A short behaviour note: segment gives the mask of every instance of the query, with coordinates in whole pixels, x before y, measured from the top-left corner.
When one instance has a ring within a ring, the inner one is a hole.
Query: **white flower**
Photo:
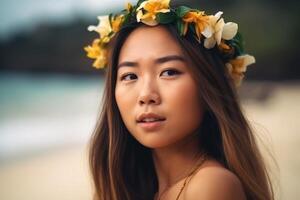
[[[206,31],[209,33],[211,32],[212,34],[206,34],[211,36],[207,38],[206,38],[204,42],[204,46],[209,49],[214,47],[217,43],[218,45],[221,43],[221,39],[229,40],[233,38],[236,34],[238,29],[238,25],[235,23],[231,22],[225,23],[223,18],[220,19],[220,18],[223,13],[223,12],[220,11],[214,15],[208,16],[210,17],[209,19],[210,25],[208,29]]]
[[[109,20],[109,16],[107,15],[104,16],[98,16],[99,24],[96,26],[92,26],[92,25],[88,27],[88,30],[91,31],[95,31],[99,33],[100,34],[100,38],[103,37],[109,36],[108,35],[112,30]]]

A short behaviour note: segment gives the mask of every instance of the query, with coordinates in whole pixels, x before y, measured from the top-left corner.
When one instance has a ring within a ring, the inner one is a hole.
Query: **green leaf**
[[[180,19],[179,18],[176,22],[177,29],[181,36],[183,36],[184,26],[184,24],[182,20]]]
[[[111,27],[112,27],[112,23],[113,15],[114,14],[110,13],[108,19],[109,17],[109,22]]]
[[[238,56],[242,54],[243,52],[240,47],[239,45],[233,45],[234,49],[235,47],[236,52],[236,56]]]
[[[147,0],[139,0],[136,5],[137,7],[142,3]]]
[[[176,14],[173,12],[170,12],[166,13],[159,13],[156,15],[157,19],[158,22],[162,24],[167,24],[173,22],[175,19],[176,21]]]
[[[180,18],[181,18],[188,12],[192,10],[191,8],[184,6],[178,6],[180,7],[176,8],[175,13],[176,11],[176,15]]]
[[[233,39],[234,43],[238,46],[239,46],[240,51],[243,52],[244,52],[244,41],[242,36],[241,33],[238,32],[234,38]]]
[[[129,23],[131,17],[131,13],[129,13],[125,15],[124,18],[123,24],[125,24]]]
[[[243,54],[244,52],[244,42],[241,34],[238,32],[232,40],[227,41],[227,42],[230,46],[234,47],[235,51],[235,55],[238,56]]]

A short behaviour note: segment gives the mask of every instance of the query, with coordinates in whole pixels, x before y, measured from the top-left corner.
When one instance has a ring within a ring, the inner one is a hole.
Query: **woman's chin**
[[[150,138],[137,139],[139,143],[148,148],[154,149],[161,148],[171,145],[171,141],[168,139],[164,139],[160,137],[152,138],[148,137]]]

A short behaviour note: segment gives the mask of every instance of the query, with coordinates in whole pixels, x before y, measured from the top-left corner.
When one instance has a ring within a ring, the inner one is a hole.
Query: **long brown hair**
[[[194,77],[198,84],[200,95],[206,109],[198,134],[202,149],[209,155],[220,162],[228,169],[238,176],[242,184],[248,200],[274,200],[274,195],[269,175],[252,130],[247,120],[243,115],[235,86],[228,73],[221,58],[216,49],[207,50],[189,33],[184,37],[180,36],[173,25],[163,25],[176,40],[191,63],[190,67],[195,72]],[[122,28],[114,37],[110,47],[108,68],[106,74],[105,85],[100,116],[91,140],[90,149],[90,167],[95,189],[95,199],[100,200],[153,200],[155,193],[158,189],[158,182],[151,154],[151,149],[147,148],[136,141],[127,129],[122,119],[114,96],[115,92],[118,58],[121,47],[130,33],[141,25],[135,23]]]

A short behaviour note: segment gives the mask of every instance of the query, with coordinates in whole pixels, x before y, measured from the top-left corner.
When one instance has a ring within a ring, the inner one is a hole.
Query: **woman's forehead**
[[[172,35],[165,27],[161,26],[149,27],[143,26],[136,29],[128,36],[123,45],[120,51],[119,59],[119,63],[128,60],[134,60],[146,58],[151,58],[156,59],[164,56],[175,55],[183,57],[183,53],[181,48],[176,40]]]
[[[169,54],[171,55],[167,55],[156,58],[152,58],[152,60],[153,64],[157,65],[162,64],[169,62],[173,62],[175,61],[185,63],[187,62],[186,58],[184,56],[173,54]],[[138,61],[125,61],[119,62],[118,66],[117,67],[119,70],[122,67],[139,67],[139,61],[141,60],[136,60]]]

